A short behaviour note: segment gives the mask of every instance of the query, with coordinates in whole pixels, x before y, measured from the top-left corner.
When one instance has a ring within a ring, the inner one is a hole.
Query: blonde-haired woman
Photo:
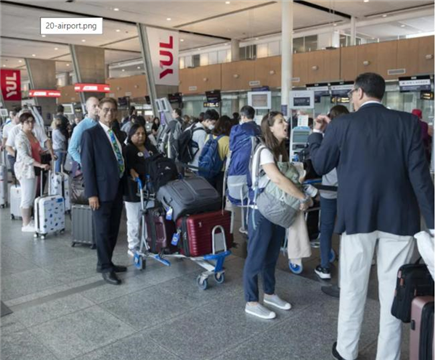
[[[53,149],[57,159],[55,162],[55,172],[61,172],[61,167],[64,163],[67,146],[67,134],[62,128],[62,118],[55,118],[51,125],[52,131],[53,129],[52,135]]]

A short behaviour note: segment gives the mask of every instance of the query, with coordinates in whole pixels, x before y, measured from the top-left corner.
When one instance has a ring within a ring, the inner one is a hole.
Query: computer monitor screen
[[[293,143],[307,143],[309,135],[310,135],[308,131],[294,131],[293,129],[293,135],[292,133],[293,139]]]
[[[74,109],[72,104],[62,104],[64,108],[64,114],[67,115],[74,115]]]
[[[3,117],[8,117],[8,110],[6,109],[0,109],[0,116]]]

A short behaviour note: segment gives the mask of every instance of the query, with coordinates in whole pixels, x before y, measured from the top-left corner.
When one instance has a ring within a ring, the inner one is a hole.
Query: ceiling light
[[[137,69],[141,69],[140,65],[139,67],[138,65]]]
[[[53,49],[57,51],[59,49],[56,47]]]
[[[382,17],[385,18],[387,17],[387,14],[383,14]]]
[[[84,39],[80,40],[83,42],[86,42],[86,40]]]
[[[198,51],[201,51],[201,48],[198,48]]]
[[[364,0],[364,3],[368,3],[370,1],[368,0]]]
[[[119,8],[115,8],[112,10],[116,11],[119,11]]]
[[[69,67],[71,65],[68,63],[65,65]]]
[[[259,40],[258,36],[257,38],[256,36],[255,40]]]
[[[402,28],[406,27],[406,25],[402,24],[401,27]]]
[[[334,23],[333,26],[336,27],[337,25],[338,24]]]
[[[22,60],[17,61],[20,63],[22,63]]]
[[[122,72],[125,72],[125,69],[122,69]]]
[[[226,1],[225,4],[229,5],[231,2],[230,1]]]
[[[47,37],[45,36],[47,35],[42,35],[43,38]]]
[[[120,29],[116,29],[116,32],[121,32],[121,30]]]
[[[32,57],[36,57],[36,54],[32,54]]]
[[[225,46],[228,46],[230,44],[226,43],[225,42]]]
[[[181,38],[180,41],[183,42],[184,42],[184,39]]]
[[[6,67],[5,63],[4,65],[3,63],[3,67]]]
[[[169,21],[173,20],[170,18],[165,19],[168,21]]]

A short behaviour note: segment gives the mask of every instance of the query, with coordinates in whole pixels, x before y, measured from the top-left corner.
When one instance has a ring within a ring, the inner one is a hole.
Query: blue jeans
[[[63,165],[65,160],[65,155],[66,155],[64,151],[60,150],[54,150],[56,157],[57,155],[57,159],[55,162],[55,172],[57,173],[61,172],[61,165]]]
[[[245,297],[246,302],[257,302],[259,298],[258,291],[258,274],[262,273],[263,279],[264,292],[271,295],[275,293],[275,268],[279,255],[281,246],[285,236],[285,229],[268,221],[258,210],[249,209],[248,216],[249,225],[248,226],[248,239],[247,256],[244,267],[243,282]],[[255,231],[254,228],[254,221],[255,223]]]
[[[327,199],[320,197],[321,212],[320,225],[320,244],[321,262],[321,266],[329,269],[330,265],[329,258],[331,250],[332,235],[333,233],[337,211],[337,199]]]

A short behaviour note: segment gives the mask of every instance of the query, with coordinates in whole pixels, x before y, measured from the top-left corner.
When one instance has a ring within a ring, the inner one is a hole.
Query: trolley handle
[[[139,188],[142,192],[143,188],[143,185],[141,179],[138,177],[137,176],[134,180],[138,183]]]

